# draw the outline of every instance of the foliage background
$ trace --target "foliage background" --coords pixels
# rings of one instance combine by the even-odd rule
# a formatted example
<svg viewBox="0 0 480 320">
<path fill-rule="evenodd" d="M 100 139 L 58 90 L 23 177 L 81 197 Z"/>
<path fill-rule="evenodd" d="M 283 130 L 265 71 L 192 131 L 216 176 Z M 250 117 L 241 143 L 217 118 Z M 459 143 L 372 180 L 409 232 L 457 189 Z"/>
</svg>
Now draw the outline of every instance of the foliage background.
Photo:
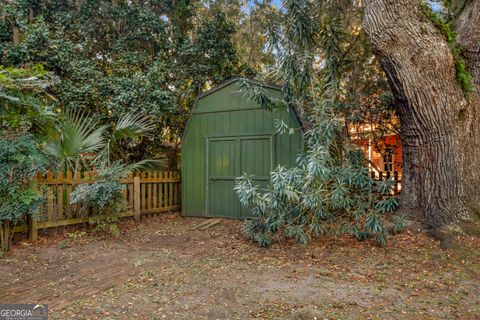
<svg viewBox="0 0 480 320">
<path fill-rule="evenodd" d="M 252 11 L 248 17 L 239 2 L 205 1 L 119 1 L 86 0 L 81 1 L 36 0 L 17 0 L 8 2 L 0 8 L 0 66 L 25 67 L 41 64 L 45 70 L 58 77 L 59 81 L 47 90 L 53 109 L 58 113 L 68 110 L 81 109 L 95 114 L 103 124 L 112 126 L 122 114 L 140 111 L 151 116 L 156 124 L 154 137 L 129 142 L 127 161 L 137 161 L 162 154 L 173 148 L 169 166 L 176 166 L 176 152 L 179 147 L 179 136 L 194 98 L 201 91 L 234 76 L 244 76 L 253 77 L 263 61 L 267 61 L 262 52 L 262 36 L 258 26 L 262 21 L 263 10 Z M 269 2 L 264 2 L 263 8 L 271 7 Z"/>
</svg>

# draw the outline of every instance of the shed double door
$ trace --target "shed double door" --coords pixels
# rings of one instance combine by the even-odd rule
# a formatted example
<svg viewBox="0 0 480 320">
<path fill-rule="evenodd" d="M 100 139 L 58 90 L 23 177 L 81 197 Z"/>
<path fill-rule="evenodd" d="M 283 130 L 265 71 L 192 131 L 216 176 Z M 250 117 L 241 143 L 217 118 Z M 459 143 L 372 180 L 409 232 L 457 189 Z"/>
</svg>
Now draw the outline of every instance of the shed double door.
<svg viewBox="0 0 480 320">
<path fill-rule="evenodd" d="M 264 188 L 269 182 L 272 169 L 273 152 L 272 147 L 272 135 L 265 136 L 252 136 L 232 137 L 210 138 L 207 141 L 207 201 L 207 216 L 212 216 L 234 218 L 242 218 L 250 216 L 248 208 L 242 207 L 239 201 L 238 196 L 233 189 L 234 187 L 236 178 L 245 173 L 249 175 L 254 175 L 254 183 Z"/>
</svg>

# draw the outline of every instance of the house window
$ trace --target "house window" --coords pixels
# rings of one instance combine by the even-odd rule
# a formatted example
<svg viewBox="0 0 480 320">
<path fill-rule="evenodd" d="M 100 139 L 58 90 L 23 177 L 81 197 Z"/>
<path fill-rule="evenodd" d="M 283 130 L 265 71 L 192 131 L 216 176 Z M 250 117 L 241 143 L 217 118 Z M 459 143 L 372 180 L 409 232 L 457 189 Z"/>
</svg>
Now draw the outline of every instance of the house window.
<svg viewBox="0 0 480 320">
<path fill-rule="evenodd" d="M 388 172 L 393 172 L 394 165 L 394 156 L 392 152 L 388 152 L 387 154 L 382 156 L 383 164 L 383 171 Z"/>
</svg>

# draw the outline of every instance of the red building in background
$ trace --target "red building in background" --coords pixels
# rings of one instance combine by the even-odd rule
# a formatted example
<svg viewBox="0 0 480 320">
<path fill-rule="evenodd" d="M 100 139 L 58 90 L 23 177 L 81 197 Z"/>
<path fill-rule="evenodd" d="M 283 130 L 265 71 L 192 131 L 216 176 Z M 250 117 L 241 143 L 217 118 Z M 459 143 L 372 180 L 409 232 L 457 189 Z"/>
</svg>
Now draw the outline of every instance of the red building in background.
<svg viewBox="0 0 480 320">
<path fill-rule="evenodd" d="M 378 178 L 383 177 L 395 177 L 399 180 L 401 180 L 402 170 L 402 149 L 399 135 L 393 132 L 388 132 L 376 133 L 375 128 L 371 127 L 362 126 L 353 128 L 350 130 L 353 140 L 363 148 L 365 155 L 369 160 L 369 167 L 372 177 Z"/>
</svg>

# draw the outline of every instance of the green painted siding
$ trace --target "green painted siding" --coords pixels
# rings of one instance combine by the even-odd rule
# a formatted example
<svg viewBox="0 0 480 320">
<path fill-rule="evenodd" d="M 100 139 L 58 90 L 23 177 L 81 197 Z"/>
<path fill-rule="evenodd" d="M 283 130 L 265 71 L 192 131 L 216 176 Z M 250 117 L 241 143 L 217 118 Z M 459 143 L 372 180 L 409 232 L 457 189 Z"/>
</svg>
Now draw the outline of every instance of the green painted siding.
<svg viewBox="0 0 480 320">
<path fill-rule="evenodd" d="M 275 133 L 274 119 L 282 119 L 292 127 L 299 128 L 300 124 L 291 110 L 268 111 L 240 94 L 238 81 L 233 82 L 198 99 L 186 131 L 182 145 L 182 211 L 185 216 L 221 216 L 235 218 L 249 216 L 248 210 L 241 208 L 237 197 L 232 189 L 236 178 L 243 173 L 254 174 L 256 183 L 263 185 L 268 184 L 270 171 L 279 165 L 293 166 L 297 155 L 303 147 L 302 135 L 298 129 L 293 135 Z M 267 88 L 268 94 L 280 98 L 281 94 L 278 90 Z"/>
</svg>

